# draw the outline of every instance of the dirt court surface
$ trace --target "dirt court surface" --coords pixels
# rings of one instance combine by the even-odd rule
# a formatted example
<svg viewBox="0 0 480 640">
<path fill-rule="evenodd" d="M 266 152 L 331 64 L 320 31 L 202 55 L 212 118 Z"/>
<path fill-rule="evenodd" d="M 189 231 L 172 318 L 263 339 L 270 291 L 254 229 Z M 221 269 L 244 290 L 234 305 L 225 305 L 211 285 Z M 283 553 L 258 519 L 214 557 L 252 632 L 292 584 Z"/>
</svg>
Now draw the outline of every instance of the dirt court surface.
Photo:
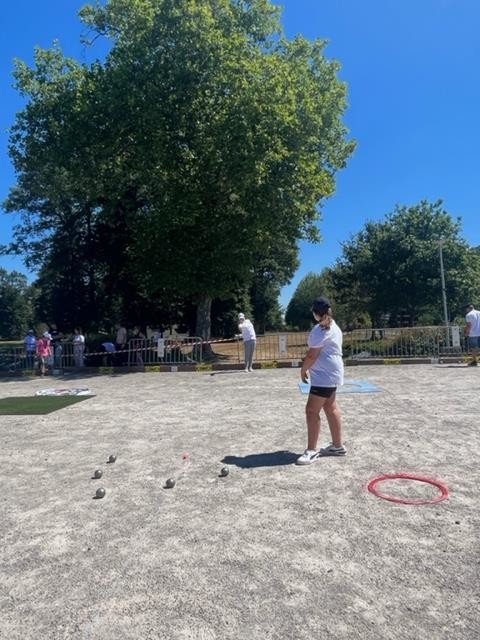
<svg viewBox="0 0 480 640">
<path fill-rule="evenodd" d="M 137 373 L 125 375 L 0 381 L 0 397 L 31 395 L 44 387 L 88 386 L 97 397 L 46 416 L 0 416 L 0 537 L 0 637 L 10 640 L 234 640 L 301 639 L 384 640 L 477 640 L 480 636 L 479 367 L 415 365 L 347 367 L 346 378 L 369 381 L 382 389 L 380 393 L 346 393 L 339 396 L 345 426 L 346 458 L 324 458 L 305 468 L 292 464 L 305 445 L 304 396 L 298 390 L 299 369 L 259 370 L 252 373 Z M 384 501 L 367 492 L 367 482 L 382 473 L 415 472 L 442 480 L 449 487 L 450 499 L 435 505 L 407 506 Z M 399 480 L 382 483 L 383 492 L 415 498 L 437 495 L 430 485 Z M 93 499 L 97 487 L 106 487 L 105 499 Z M 178 480 L 174 489 L 163 488 L 168 477 Z M 322 425 L 322 445 L 329 441 L 327 425 Z M 102 480 L 92 480 L 94 469 L 103 469 Z M 223 465 L 231 469 L 226 479 L 218 476 Z M 118 456 L 114 464 L 105 463 L 112 452 Z"/>
</svg>

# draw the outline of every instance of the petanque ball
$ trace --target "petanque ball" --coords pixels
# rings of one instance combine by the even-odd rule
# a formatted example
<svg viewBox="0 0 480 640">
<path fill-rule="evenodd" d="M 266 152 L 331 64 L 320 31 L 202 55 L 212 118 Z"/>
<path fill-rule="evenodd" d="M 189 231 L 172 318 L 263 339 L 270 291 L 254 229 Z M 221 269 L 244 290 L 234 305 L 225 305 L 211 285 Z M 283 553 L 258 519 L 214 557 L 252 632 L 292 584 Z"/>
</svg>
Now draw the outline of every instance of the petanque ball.
<svg viewBox="0 0 480 640">
<path fill-rule="evenodd" d="M 222 477 L 226 477 L 229 473 L 229 468 L 227 467 L 223 467 L 220 472 L 220 474 Z"/>
<path fill-rule="evenodd" d="M 103 473 L 102 470 L 98 469 L 94 471 L 94 478 L 98 479 L 102 477 Z"/>
<path fill-rule="evenodd" d="M 105 497 L 106 492 L 104 488 L 98 488 L 96 492 L 96 497 L 100 499 Z"/>
<path fill-rule="evenodd" d="M 174 479 L 172 478 L 170 478 L 166 480 L 166 488 L 172 488 L 174 487 L 176 483 Z"/>
<path fill-rule="evenodd" d="M 108 462 L 110 463 L 114 463 L 116 460 L 116 455 L 113 455 L 113 454 L 109 456 Z"/>
</svg>

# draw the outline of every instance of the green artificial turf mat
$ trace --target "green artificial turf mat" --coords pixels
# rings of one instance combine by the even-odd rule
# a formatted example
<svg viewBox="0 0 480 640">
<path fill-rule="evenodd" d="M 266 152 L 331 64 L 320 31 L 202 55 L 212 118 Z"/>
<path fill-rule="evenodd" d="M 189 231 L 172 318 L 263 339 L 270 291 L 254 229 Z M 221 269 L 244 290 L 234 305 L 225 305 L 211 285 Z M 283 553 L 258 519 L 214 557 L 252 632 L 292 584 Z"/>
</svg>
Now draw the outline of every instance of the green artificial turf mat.
<svg viewBox="0 0 480 640">
<path fill-rule="evenodd" d="M 34 396 L 32 397 L 13 397 L 0 399 L 0 415 L 35 415 L 48 414 L 71 405 L 88 399 L 95 396 Z"/>
</svg>

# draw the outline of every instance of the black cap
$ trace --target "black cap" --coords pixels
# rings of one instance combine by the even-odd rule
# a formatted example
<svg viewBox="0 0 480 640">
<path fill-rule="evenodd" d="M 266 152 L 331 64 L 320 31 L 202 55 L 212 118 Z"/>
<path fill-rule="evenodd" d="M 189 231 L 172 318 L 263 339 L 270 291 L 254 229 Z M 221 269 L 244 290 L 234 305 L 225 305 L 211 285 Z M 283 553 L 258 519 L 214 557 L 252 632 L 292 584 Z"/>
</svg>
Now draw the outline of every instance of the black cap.
<svg viewBox="0 0 480 640">
<path fill-rule="evenodd" d="M 468 303 L 466 304 L 465 304 L 463 308 L 466 309 L 470 307 L 474 307 L 473 303 Z"/>
<path fill-rule="evenodd" d="M 331 305 L 328 299 L 324 297 L 320 297 L 315 299 L 312 305 L 312 311 L 319 315 L 324 315 L 330 309 Z"/>
</svg>

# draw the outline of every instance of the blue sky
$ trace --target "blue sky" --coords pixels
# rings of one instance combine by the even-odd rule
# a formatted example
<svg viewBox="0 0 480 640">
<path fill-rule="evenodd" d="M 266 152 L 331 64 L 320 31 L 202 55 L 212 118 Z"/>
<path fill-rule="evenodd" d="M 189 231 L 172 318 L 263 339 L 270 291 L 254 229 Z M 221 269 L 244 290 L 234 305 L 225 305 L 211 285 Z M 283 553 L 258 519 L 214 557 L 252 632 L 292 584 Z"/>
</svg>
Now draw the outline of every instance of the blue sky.
<svg viewBox="0 0 480 640">
<path fill-rule="evenodd" d="M 478 80 L 480 64 L 480 2 L 476 0 L 283 0 L 283 23 L 288 37 L 300 32 L 307 37 L 328 39 L 327 56 L 339 60 L 342 66 L 340 75 L 349 85 L 349 109 L 344 118 L 358 147 L 347 168 L 339 174 L 336 194 L 324 204 L 320 225 L 323 241 L 318 245 L 301 244 L 301 266 L 291 284 L 282 290 L 281 303 L 286 305 L 302 277 L 310 271 L 319 272 L 323 267 L 331 265 L 341 253 L 341 244 L 371 219 L 380 219 L 398 204 L 413 204 L 424 198 L 432 200 L 443 198 L 447 211 L 463 219 L 463 235 L 471 245 L 480 245 L 480 223 L 478 209 L 480 190 L 477 151 L 480 147 L 480 84 Z M 21 108 L 21 101 L 11 86 L 12 61 L 14 56 L 31 62 L 34 45 L 49 47 L 54 39 L 59 40 L 65 53 L 86 62 L 102 55 L 101 48 L 87 49 L 79 42 L 83 27 L 76 16 L 78 9 L 86 3 L 80 0 L 17 0 L 2 7 L 3 25 L 8 25 L 0 42 L 0 67 L 2 98 L 0 106 L 0 199 L 4 199 L 15 179 L 7 153 L 7 128 L 13 123 L 15 112 Z M 0 243 L 8 241 L 15 216 L 0 214 Z M 0 267 L 25 271 L 19 258 L 0 257 Z"/>
</svg>

